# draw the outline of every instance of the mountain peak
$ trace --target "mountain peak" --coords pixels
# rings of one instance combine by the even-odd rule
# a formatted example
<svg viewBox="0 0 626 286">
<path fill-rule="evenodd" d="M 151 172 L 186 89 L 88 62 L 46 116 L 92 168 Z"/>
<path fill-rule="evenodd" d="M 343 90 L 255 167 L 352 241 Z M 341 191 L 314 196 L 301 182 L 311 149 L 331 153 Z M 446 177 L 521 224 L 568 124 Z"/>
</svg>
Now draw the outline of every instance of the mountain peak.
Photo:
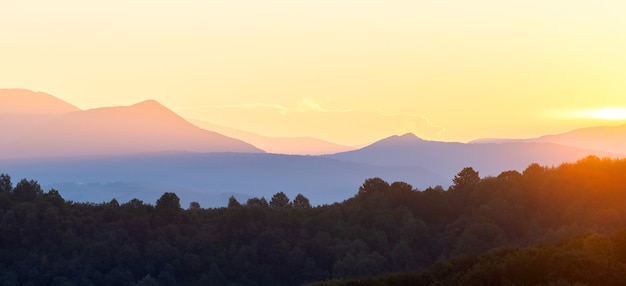
<svg viewBox="0 0 626 286">
<path fill-rule="evenodd" d="M 398 136 L 397 137 L 408 140 L 418 140 L 423 141 L 423 139 L 422 139 L 413 133 L 409 133 L 411 132 Z"/>
<path fill-rule="evenodd" d="M 135 104 L 130 106 L 136 107 L 151 108 L 167 108 L 157 101 L 152 99 L 148 99 Z"/>
<path fill-rule="evenodd" d="M 0 113 L 23 114 L 62 114 L 81 110 L 79 108 L 49 94 L 25 89 L 0 89 Z"/>
<path fill-rule="evenodd" d="M 406 133 L 402 135 L 393 135 L 375 142 L 367 147 L 384 147 L 382 148 L 397 146 L 405 146 L 420 143 L 426 141 L 411 133 Z"/>
<path fill-rule="evenodd" d="M 421 142 L 425 141 L 414 134 L 412 133 L 406 133 L 402 135 L 394 135 L 386 138 L 379 141 L 378 142 L 399 143 L 408 143 Z"/>
</svg>

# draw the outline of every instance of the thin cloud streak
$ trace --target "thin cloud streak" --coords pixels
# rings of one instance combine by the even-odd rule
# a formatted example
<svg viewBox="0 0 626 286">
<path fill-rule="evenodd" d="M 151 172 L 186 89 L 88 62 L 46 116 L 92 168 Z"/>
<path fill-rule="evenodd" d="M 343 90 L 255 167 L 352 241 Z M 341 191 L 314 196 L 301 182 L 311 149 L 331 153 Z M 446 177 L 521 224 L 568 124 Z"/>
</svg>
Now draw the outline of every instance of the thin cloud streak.
<svg viewBox="0 0 626 286">
<path fill-rule="evenodd" d="M 267 136 L 307 136 L 347 145 L 357 145 L 378 140 L 387 136 L 411 133 L 428 140 L 438 138 L 447 132 L 446 127 L 432 122 L 426 115 L 416 114 L 396 114 L 372 111 L 364 111 L 348 109 L 333 109 L 325 107 L 310 98 L 303 98 L 298 105 L 291 107 L 275 104 L 260 103 L 233 105 L 217 105 L 186 107 L 180 107 L 174 108 L 187 117 L 237 129 L 250 131 Z"/>
<path fill-rule="evenodd" d="M 181 110 L 188 110 L 211 109 L 224 109 L 239 108 L 244 109 L 267 108 L 271 108 L 276 109 L 282 112 L 304 112 L 308 111 L 331 112 L 351 112 L 351 109 L 332 109 L 324 108 L 313 99 L 309 98 L 303 98 L 300 103 L 296 106 L 292 108 L 286 107 L 282 105 L 278 104 L 258 103 L 244 104 L 226 105 L 205 105 L 193 106 L 179 107 L 175 107 L 172 109 L 176 111 Z"/>
</svg>

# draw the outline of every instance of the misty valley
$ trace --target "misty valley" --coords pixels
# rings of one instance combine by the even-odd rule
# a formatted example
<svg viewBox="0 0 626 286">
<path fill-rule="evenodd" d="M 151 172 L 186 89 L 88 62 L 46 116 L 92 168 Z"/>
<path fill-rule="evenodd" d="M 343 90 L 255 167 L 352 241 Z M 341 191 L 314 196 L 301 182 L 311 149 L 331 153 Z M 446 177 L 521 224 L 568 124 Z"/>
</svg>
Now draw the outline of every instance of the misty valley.
<svg viewBox="0 0 626 286">
<path fill-rule="evenodd" d="M 478 139 L 467 143 L 425 140 L 411 133 L 388 136 L 360 146 L 348 146 L 310 137 L 270 137 L 184 118 L 152 99 L 131 105 L 82 110 L 51 95 L 22 89 L 0 89 L 0 127 L 4 131 L 0 141 L 0 280 L 6 285 L 622 285 L 626 278 L 626 125 L 589 127 L 535 138 Z"/>
</svg>

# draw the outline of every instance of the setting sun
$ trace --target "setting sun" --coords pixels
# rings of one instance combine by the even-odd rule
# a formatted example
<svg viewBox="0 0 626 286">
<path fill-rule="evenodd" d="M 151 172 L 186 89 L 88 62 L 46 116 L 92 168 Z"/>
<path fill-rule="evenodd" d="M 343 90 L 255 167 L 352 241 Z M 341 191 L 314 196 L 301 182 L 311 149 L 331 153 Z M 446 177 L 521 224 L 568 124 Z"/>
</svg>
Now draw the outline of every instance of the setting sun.
<svg viewBox="0 0 626 286">
<path fill-rule="evenodd" d="M 360 285 L 623 285 L 626 277 L 626 1 L 540 0 L 512 1 L 484 0 L 310 0 L 160 1 L 0 0 L 0 285 L 298 285 L 321 286 Z"/>
<path fill-rule="evenodd" d="M 584 113 L 586 118 L 600 119 L 609 120 L 625 120 L 626 118 L 626 108 L 599 108 L 601 109 L 590 110 Z"/>
</svg>

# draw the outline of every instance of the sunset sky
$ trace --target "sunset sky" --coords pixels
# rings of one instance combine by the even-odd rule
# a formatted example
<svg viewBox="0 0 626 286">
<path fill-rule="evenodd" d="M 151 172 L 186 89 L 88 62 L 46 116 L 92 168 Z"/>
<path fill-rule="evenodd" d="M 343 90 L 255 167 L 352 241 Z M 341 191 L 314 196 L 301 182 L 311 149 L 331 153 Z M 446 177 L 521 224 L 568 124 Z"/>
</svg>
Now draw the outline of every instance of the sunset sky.
<svg viewBox="0 0 626 286">
<path fill-rule="evenodd" d="M 376 0 L 248 1 L 68 1 L 26 1 L 0 1 L 0 88 L 23 88 L 50 93 L 83 109 L 106 106 L 127 105 L 154 98 L 182 116 L 271 136 L 312 136 L 343 144 L 363 144 L 390 135 L 411 132 L 425 139 L 463 142 L 482 137 L 530 137 L 590 126 L 626 124 L 626 1 L 552 1 L 538 0 L 516 1 L 380 1 Z"/>
</svg>

